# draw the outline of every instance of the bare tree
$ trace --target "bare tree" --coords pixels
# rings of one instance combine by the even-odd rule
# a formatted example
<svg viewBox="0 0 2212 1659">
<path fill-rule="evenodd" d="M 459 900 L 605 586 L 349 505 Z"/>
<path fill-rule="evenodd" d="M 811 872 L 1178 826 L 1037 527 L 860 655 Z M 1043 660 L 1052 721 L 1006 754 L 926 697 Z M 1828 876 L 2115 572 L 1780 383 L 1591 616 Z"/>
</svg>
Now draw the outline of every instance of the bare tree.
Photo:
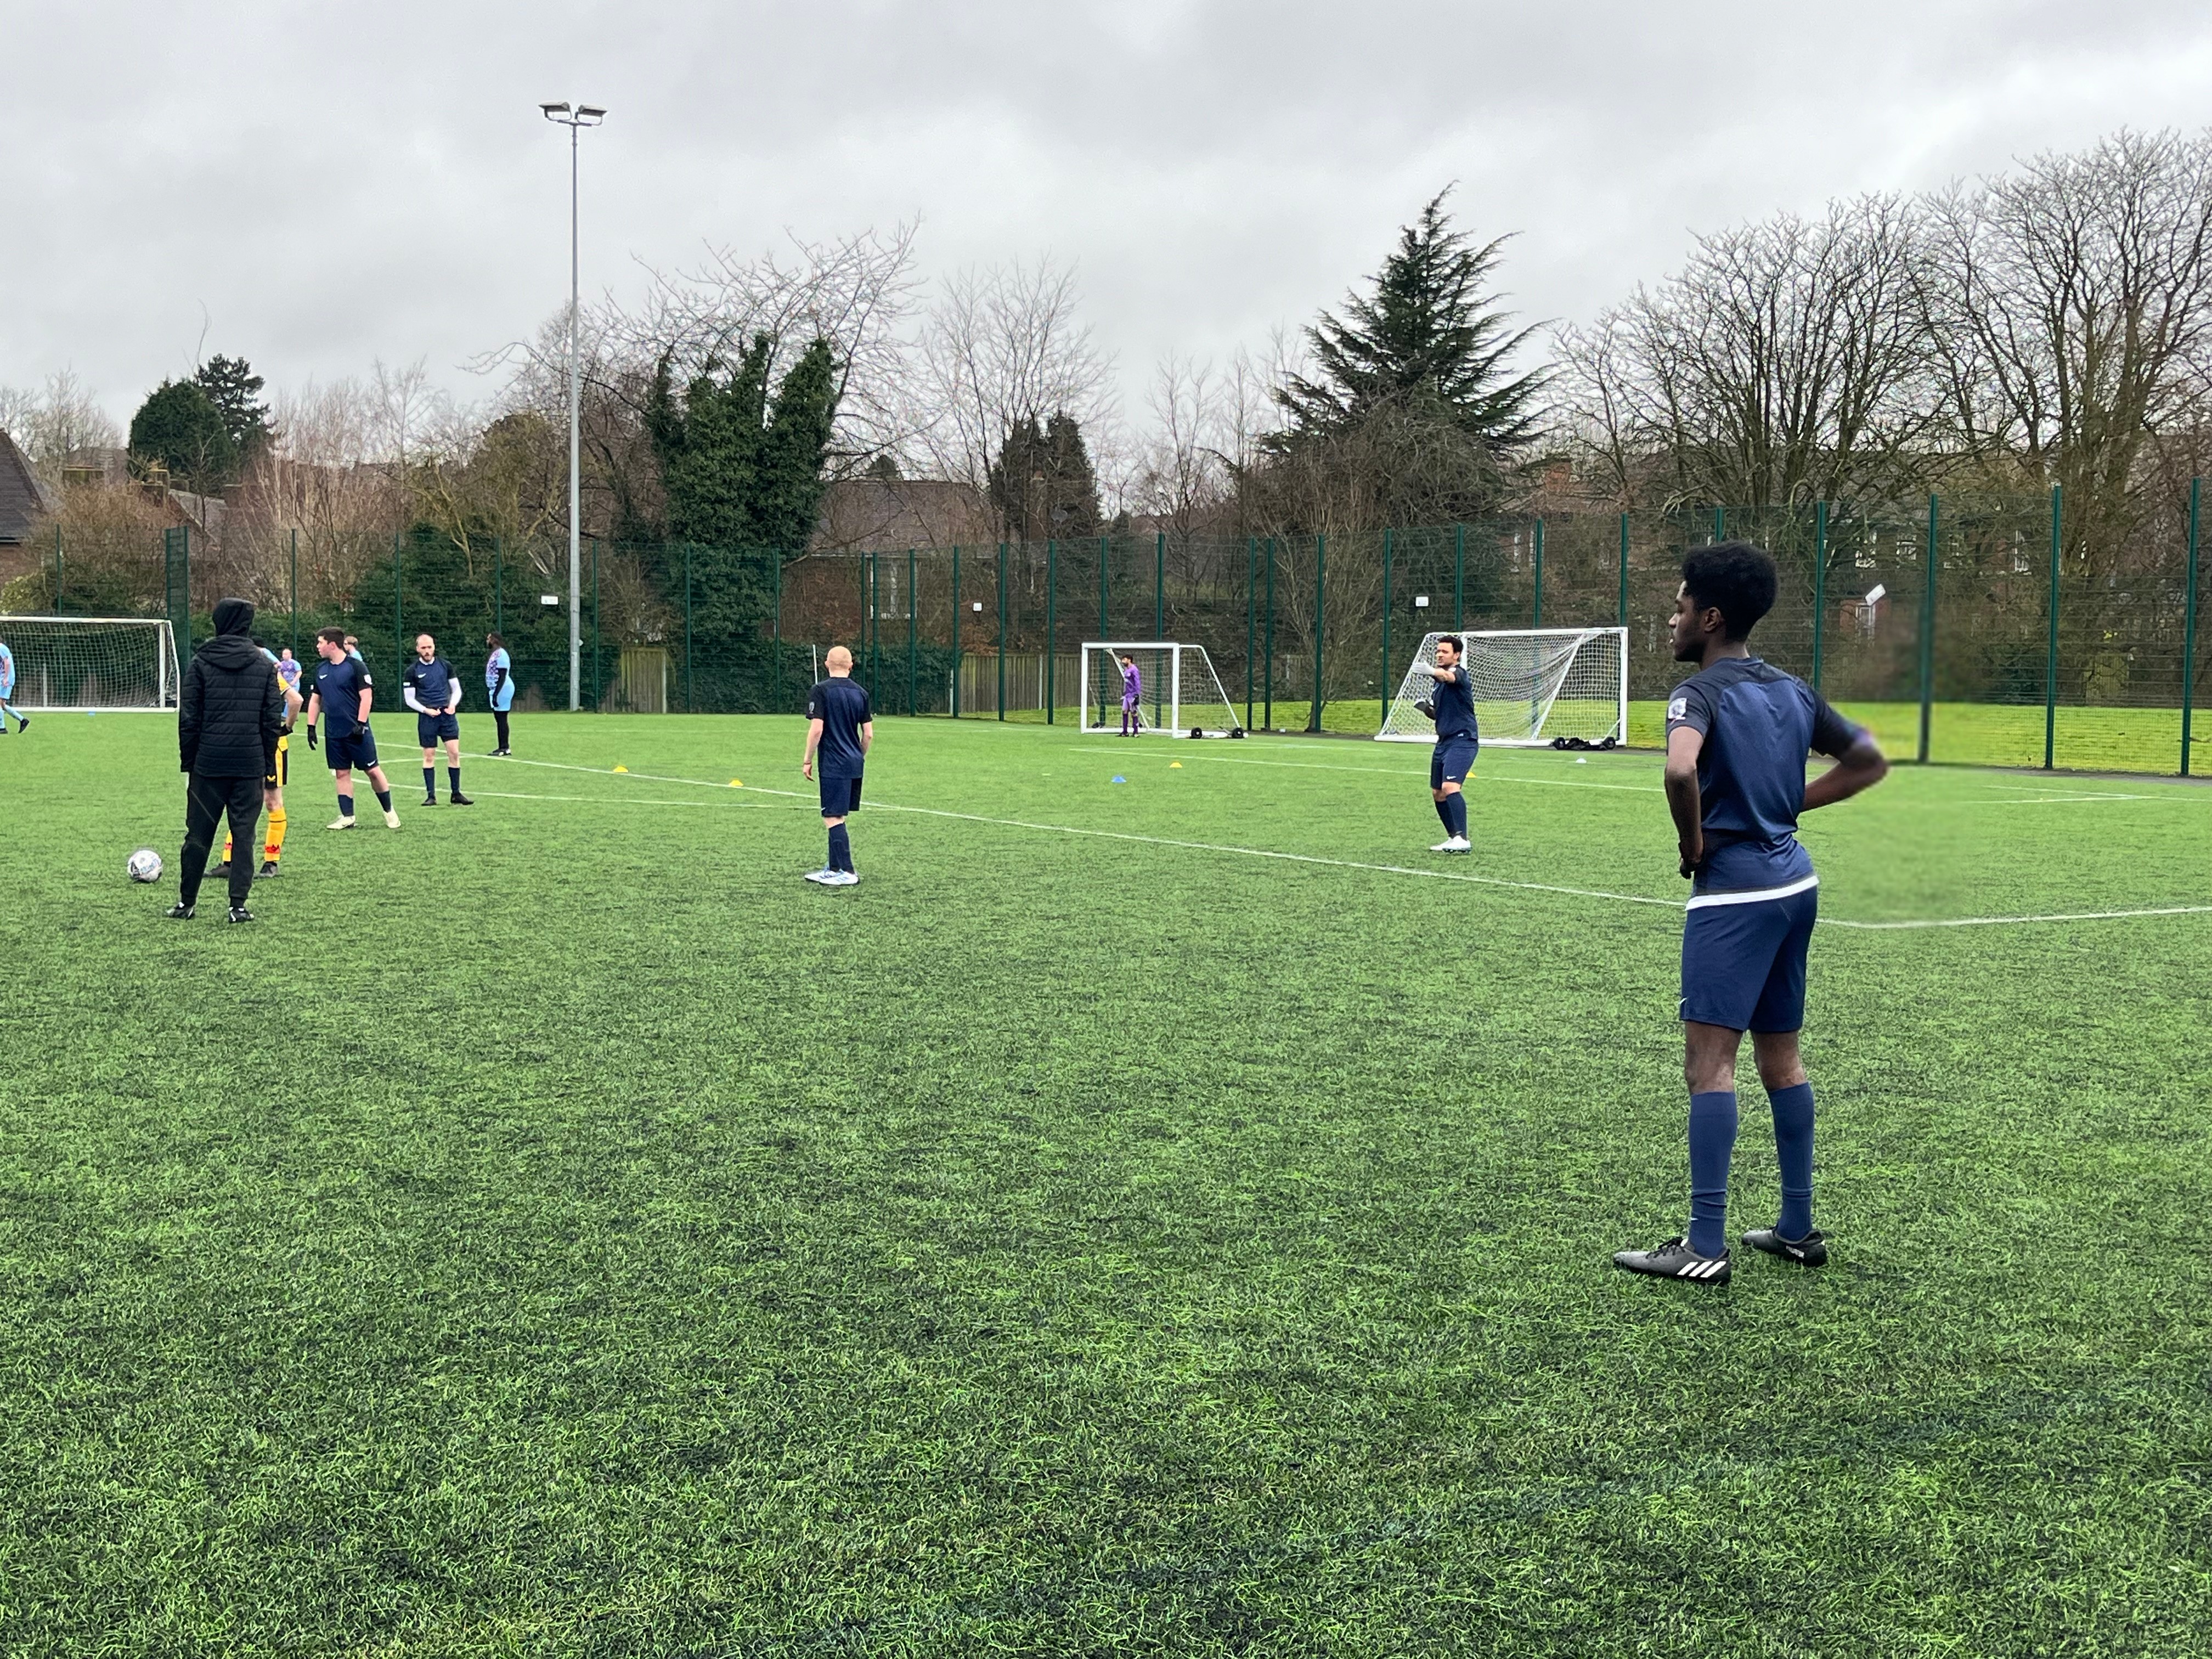
<svg viewBox="0 0 2212 1659">
<path fill-rule="evenodd" d="M 1155 519 L 1180 550 L 1195 535 L 1219 522 L 1230 501 L 1234 438 L 1224 433 L 1223 385 L 1211 365 L 1171 353 L 1161 361 L 1146 401 L 1152 418 L 1151 434 L 1139 446 L 1125 495 L 1131 508 Z"/>
<path fill-rule="evenodd" d="M 66 368 L 49 375 L 43 386 L 36 390 L 0 386 L 0 431 L 9 432 L 34 468 L 51 483 L 58 482 L 59 469 L 71 453 L 83 448 L 119 448 L 123 441 L 121 431 L 73 371 Z"/>
<path fill-rule="evenodd" d="M 1559 392 L 1568 428 L 1626 503 L 1655 493 L 1668 501 L 1774 506 L 1893 490 L 1917 477 L 1932 422 L 1918 286 L 1925 246 L 1915 206 L 1892 196 L 1836 204 L 1817 222 L 1788 216 L 1701 238 L 1682 272 L 1601 315 L 1589 329 L 1562 329 L 1555 340 L 1565 373 Z"/>
<path fill-rule="evenodd" d="M 1032 267 L 1020 264 L 962 270 L 947 282 L 923 325 L 917 378 L 914 441 L 938 476 L 967 483 L 981 499 L 988 495 L 991 469 L 1018 422 L 1043 422 L 1056 412 L 1073 416 L 1089 433 L 1105 425 L 1113 410 L 1109 389 L 1113 361 L 1097 348 L 1079 314 L 1076 274 L 1044 258 Z"/>
</svg>

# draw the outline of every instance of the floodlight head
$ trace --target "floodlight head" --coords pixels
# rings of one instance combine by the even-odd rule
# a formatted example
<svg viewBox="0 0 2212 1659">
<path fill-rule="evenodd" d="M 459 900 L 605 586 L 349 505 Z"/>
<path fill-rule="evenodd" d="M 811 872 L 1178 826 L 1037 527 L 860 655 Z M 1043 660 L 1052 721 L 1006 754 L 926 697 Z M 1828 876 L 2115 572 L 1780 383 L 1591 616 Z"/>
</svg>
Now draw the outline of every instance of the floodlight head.
<svg viewBox="0 0 2212 1659">
<path fill-rule="evenodd" d="M 557 119 L 570 113 L 571 106 L 567 101 L 541 103 L 541 112 L 550 119 Z"/>
<path fill-rule="evenodd" d="M 577 106 L 574 113 L 586 124 L 596 124 L 604 118 L 606 113 L 605 108 L 586 106 Z"/>
</svg>

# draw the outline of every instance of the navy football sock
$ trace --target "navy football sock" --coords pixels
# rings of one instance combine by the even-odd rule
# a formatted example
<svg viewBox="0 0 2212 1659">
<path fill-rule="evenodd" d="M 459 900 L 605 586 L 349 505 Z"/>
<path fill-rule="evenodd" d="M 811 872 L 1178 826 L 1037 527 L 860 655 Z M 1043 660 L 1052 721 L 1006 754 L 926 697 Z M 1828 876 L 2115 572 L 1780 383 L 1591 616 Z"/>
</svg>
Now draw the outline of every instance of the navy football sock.
<svg viewBox="0 0 2212 1659">
<path fill-rule="evenodd" d="M 830 828 L 828 832 L 829 848 L 829 867 L 836 871 L 849 872 L 853 870 L 848 834 L 845 824 L 840 823 Z"/>
<path fill-rule="evenodd" d="M 460 769 L 457 766 L 450 766 L 447 769 L 452 793 L 458 794 L 461 793 L 460 779 L 461 775 Z"/>
<path fill-rule="evenodd" d="M 1691 1097 L 1688 1130 L 1692 1196 L 1692 1218 L 1687 1237 L 1692 1249 L 1702 1255 L 1715 1256 L 1725 1251 L 1725 1226 L 1729 1164 L 1738 1127 L 1737 1097 L 1732 1091 L 1697 1093 Z"/>
<path fill-rule="evenodd" d="M 391 793 L 387 790 L 379 790 L 375 792 L 381 810 L 388 813 L 392 810 Z"/>
<path fill-rule="evenodd" d="M 1463 793 L 1455 793 L 1448 795 L 1446 804 L 1449 815 L 1449 827 L 1451 834 L 1462 839 L 1467 836 L 1467 819 L 1466 799 Z"/>
<path fill-rule="evenodd" d="M 354 797 L 349 793 L 342 793 L 337 796 L 337 799 L 341 817 L 349 818 L 355 816 Z"/>
<path fill-rule="evenodd" d="M 1787 1239 L 1800 1239 L 1811 1231 L 1814 1111 L 1813 1087 L 1808 1081 L 1770 1094 L 1783 1200 L 1776 1231 Z"/>
<path fill-rule="evenodd" d="M 1441 823 L 1448 836 L 1452 831 L 1452 815 L 1449 805 L 1450 797 L 1447 796 L 1433 803 Z"/>
<path fill-rule="evenodd" d="M 426 797 L 434 797 L 435 792 L 434 786 L 435 769 L 427 766 L 422 769 Z"/>
</svg>

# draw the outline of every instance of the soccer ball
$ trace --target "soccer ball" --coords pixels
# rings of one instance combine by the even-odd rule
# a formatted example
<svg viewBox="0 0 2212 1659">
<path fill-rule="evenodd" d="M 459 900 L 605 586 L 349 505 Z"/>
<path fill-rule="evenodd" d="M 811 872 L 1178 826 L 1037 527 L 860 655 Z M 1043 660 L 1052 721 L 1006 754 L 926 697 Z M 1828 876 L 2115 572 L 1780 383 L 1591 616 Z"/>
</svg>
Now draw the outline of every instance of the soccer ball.
<svg viewBox="0 0 2212 1659">
<path fill-rule="evenodd" d="M 149 884 L 158 881 L 162 874 L 163 862 L 158 853 L 149 848 L 142 848 L 130 855 L 126 864 L 126 873 L 134 883 Z"/>
</svg>

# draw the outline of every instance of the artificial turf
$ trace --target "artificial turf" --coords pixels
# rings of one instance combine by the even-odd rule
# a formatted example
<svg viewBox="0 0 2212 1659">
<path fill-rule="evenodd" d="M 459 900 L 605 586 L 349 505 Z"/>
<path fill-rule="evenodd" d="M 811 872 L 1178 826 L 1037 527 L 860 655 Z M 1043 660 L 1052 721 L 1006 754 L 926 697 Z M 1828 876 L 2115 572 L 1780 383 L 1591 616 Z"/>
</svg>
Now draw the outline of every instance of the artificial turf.
<svg viewBox="0 0 2212 1659">
<path fill-rule="evenodd" d="M 125 882 L 131 848 L 177 851 L 173 729 L 153 716 L 47 716 L 1 742 L 0 1652 L 188 1655 L 1627 1654 L 1690 1656 L 2185 1654 L 2212 1629 L 2212 1269 L 2201 1224 L 2212 1199 L 2211 914 L 1889 929 L 1825 926 L 1815 939 L 1807 1052 L 1821 1103 L 1819 1208 L 1838 1260 L 1816 1273 L 1752 1255 L 1721 1292 L 1627 1278 L 1606 1256 L 1680 1230 L 1686 1207 L 1675 976 L 1680 890 L 1652 756 L 1486 752 L 1473 785 L 1474 857 L 1437 860 L 1420 750 L 1341 741 L 1126 742 L 1029 726 L 884 720 L 854 838 L 862 885 L 825 892 L 797 879 L 823 850 L 793 720 L 518 718 L 516 763 L 470 760 L 474 809 L 419 809 L 404 730 L 386 732 L 404 828 L 327 835 L 328 778 L 298 753 L 284 876 L 257 888 L 253 927 L 161 920 L 175 889 Z M 1830 920 L 1921 921 L 2212 905 L 2212 792 L 1907 768 L 1869 797 L 1807 820 Z M 1772 1220 L 1774 1161 L 1748 1068 L 1731 1229 Z"/>
</svg>

